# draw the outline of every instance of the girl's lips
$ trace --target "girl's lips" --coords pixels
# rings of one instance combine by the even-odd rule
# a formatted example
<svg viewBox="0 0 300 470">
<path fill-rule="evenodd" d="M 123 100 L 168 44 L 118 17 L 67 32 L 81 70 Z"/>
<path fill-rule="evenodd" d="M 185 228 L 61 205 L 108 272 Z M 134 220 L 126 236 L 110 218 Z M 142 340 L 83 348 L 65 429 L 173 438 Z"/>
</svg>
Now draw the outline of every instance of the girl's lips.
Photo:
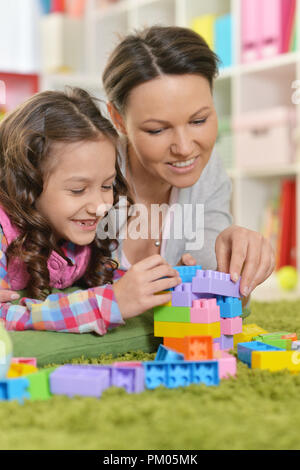
<svg viewBox="0 0 300 470">
<path fill-rule="evenodd" d="M 77 227 L 84 231 L 94 231 L 96 228 L 98 223 L 98 219 L 92 223 L 91 224 L 91 220 L 85 219 L 87 220 L 72 220 L 72 222 L 76 224 Z"/>
<path fill-rule="evenodd" d="M 195 166 L 199 158 L 199 156 L 196 156 L 194 162 L 187 166 L 183 167 L 176 167 L 169 163 L 167 163 L 168 166 L 173 172 L 183 174 L 181 173 L 186 173 L 192 170 Z"/>
</svg>

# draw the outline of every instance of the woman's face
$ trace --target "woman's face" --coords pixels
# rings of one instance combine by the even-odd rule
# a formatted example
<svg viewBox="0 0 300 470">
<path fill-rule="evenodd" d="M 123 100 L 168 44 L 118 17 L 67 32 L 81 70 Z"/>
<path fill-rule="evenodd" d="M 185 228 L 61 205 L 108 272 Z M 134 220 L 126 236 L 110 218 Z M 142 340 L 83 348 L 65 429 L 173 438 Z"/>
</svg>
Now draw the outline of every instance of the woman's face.
<svg viewBox="0 0 300 470">
<path fill-rule="evenodd" d="M 217 135 L 217 118 L 209 83 L 203 76 L 187 74 L 185 75 L 164 75 L 135 87 L 129 95 L 123 120 L 123 127 L 129 141 L 129 150 L 131 166 L 137 165 L 142 167 L 153 176 L 173 186 L 181 188 L 193 185 L 199 178 L 211 155 Z"/>
</svg>

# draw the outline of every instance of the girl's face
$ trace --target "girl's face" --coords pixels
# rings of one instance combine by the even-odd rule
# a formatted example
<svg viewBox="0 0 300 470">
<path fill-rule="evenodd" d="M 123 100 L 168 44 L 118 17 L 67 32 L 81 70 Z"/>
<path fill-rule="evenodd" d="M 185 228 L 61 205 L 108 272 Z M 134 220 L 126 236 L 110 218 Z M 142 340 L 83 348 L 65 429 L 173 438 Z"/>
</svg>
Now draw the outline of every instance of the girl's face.
<svg viewBox="0 0 300 470">
<path fill-rule="evenodd" d="M 124 117 L 120 118 L 123 131 L 127 134 L 130 145 L 129 152 L 131 165 L 142 167 L 155 178 L 181 188 L 193 185 L 199 178 L 210 157 L 217 135 L 217 118 L 209 83 L 207 79 L 198 75 L 186 74 L 188 75 L 165 75 L 135 87 L 129 95 Z"/>
<path fill-rule="evenodd" d="M 54 143 L 49 158 L 52 163 L 46 162 L 45 177 L 43 191 L 36 203 L 36 208 L 50 223 L 57 239 L 64 239 L 83 246 L 91 243 L 95 237 L 97 224 L 103 216 L 103 204 L 108 209 L 113 203 L 113 184 L 116 174 L 115 166 L 116 160 L 116 151 L 114 145 L 106 137 L 102 137 L 97 140 L 72 143 Z M 102 208 L 102 216 L 98 214 Z"/>
</svg>

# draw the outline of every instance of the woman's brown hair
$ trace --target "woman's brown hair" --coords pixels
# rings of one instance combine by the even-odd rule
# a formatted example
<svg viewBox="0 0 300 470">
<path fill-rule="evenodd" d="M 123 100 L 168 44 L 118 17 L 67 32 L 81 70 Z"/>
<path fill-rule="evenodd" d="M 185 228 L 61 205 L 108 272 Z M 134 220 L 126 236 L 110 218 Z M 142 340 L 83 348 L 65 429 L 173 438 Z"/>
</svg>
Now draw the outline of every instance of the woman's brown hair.
<svg viewBox="0 0 300 470">
<path fill-rule="evenodd" d="M 109 100 L 121 114 L 125 113 L 128 96 L 134 87 L 165 74 L 179 75 L 188 74 L 199 74 L 208 80 L 211 90 L 213 86 L 213 80 L 217 76 L 219 59 L 216 55 L 208 46 L 204 39 L 192 30 L 180 27 L 175 27 L 152 26 L 136 33 L 127 35 L 115 48 L 109 58 L 102 77 L 105 90 Z"/>
<path fill-rule="evenodd" d="M 12 222 L 19 229 L 20 234 L 8 247 L 6 253 L 8 260 L 17 256 L 25 262 L 30 278 L 27 288 L 28 296 L 38 299 L 43 299 L 51 292 L 49 272 L 47 266 L 47 261 L 53 249 L 70 263 L 62 251 L 47 220 L 37 210 L 34 204 L 43 191 L 43 168 L 54 142 L 70 143 L 85 140 L 95 140 L 104 135 L 116 145 L 117 135 L 111 123 L 101 115 L 95 99 L 85 91 L 79 88 L 67 88 L 65 92 L 55 91 L 47 91 L 36 94 L 5 117 L 0 124 L 0 203 Z M 78 285 L 90 287 L 112 282 L 113 272 L 117 265 L 111 258 L 111 251 L 117 247 L 117 241 L 109 239 L 101 240 L 95 238 L 91 245 L 91 258 L 86 272 Z M 117 175 L 114 185 L 114 205 L 118 202 L 120 195 L 127 195 L 127 185 L 116 162 Z"/>
</svg>

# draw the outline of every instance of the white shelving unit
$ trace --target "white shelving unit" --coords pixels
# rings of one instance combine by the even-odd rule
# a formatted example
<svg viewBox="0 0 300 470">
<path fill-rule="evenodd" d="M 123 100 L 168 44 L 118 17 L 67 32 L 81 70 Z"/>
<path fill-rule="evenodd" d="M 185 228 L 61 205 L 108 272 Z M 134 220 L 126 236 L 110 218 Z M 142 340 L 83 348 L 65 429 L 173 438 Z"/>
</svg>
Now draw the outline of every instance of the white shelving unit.
<svg viewBox="0 0 300 470">
<path fill-rule="evenodd" d="M 101 76 L 107 57 L 121 36 L 136 28 L 154 24 L 188 26 L 193 17 L 209 13 L 220 14 L 232 13 L 233 23 L 233 66 L 220 71 L 220 75 L 215 84 L 215 103 L 219 117 L 226 116 L 234 117 L 242 113 L 253 110 L 260 110 L 279 105 L 292 106 L 292 96 L 295 91 L 292 87 L 293 82 L 300 79 L 300 51 L 281 55 L 251 64 L 240 64 L 240 0 L 158 0 L 123 0 L 107 9 L 101 9 L 97 0 L 87 0 L 87 7 L 84 20 L 85 24 L 85 71 L 79 75 L 42 75 L 42 88 L 63 88 L 64 84 L 80 85 L 103 97 L 101 85 Z M 274 188 L 283 177 L 290 176 L 295 178 L 297 183 L 297 248 L 298 267 L 300 268 L 300 163 L 296 162 L 292 165 L 280 168 L 257 168 L 250 171 L 235 169 L 229 172 L 233 182 L 233 211 L 235 223 L 254 230 L 260 230 L 263 209 Z M 300 0 L 297 0 L 297 28 L 300 32 Z M 297 122 L 300 123 L 300 107 L 295 105 L 297 114 Z M 298 151 L 298 161 L 300 162 L 300 150 Z"/>
</svg>

